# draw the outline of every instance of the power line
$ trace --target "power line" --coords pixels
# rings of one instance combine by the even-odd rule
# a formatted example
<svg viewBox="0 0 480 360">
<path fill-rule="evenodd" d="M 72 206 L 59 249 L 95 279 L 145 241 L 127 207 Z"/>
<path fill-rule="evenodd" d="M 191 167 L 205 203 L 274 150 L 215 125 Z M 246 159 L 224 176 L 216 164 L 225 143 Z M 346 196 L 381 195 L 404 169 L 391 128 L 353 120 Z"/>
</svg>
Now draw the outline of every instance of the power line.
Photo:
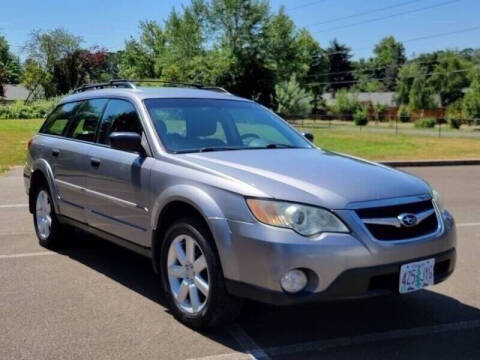
<svg viewBox="0 0 480 360">
<path fill-rule="evenodd" d="M 475 27 L 466 28 L 454 31 L 435 34 L 418 37 L 405 40 L 400 40 L 400 42 L 405 43 L 414 42 L 424 40 L 441 37 L 446 36 L 478 30 L 480 29 L 480 26 L 473 26 Z M 330 56 L 338 54 L 343 54 L 351 52 L 349 51 L 353 51 L 366 50 L 371 48 L 369 47 L 364 47 L 360 48 L 356 48 L 348 50 L 331 52 L 325 52 L 324 55 L 326 56 Z"/>
<path fill-rule="evenodd" d="M 363 21 L 335 27 L 315 32 L 316 33 L 322 33 L 331 31 L 336 30 L 343 29 L 360 25 L 368 24 L 374 22 L 376 22 L 392 18 L 418 12 L 425 11 L 431 9 L 436 8 L 458 2 L 463 0 L 450 0 L 444 2 L 415 9 L 413 9 L 389 15 L 371 19 Z"/>
<path fill-rule="evenodd" d="M 393 5 L 385 7 L 374 9 L 369 11 L 359 12 L 348 16 L 340 17 L 325 21 L 315 23 L 310 25 L 311 26 L 315 26 L 327 24 L 343 20 L 345 20 L 370 14 L 384 11 L 399 7 L 405 6 L 409 4 L 417 2 L 422 0 L 409 0 L 411 1 L 407 1 Z"/>
<path fill-rule="evenodd" d="M 474 26 L 474 27 L 458 30 L 459 31 L 446 32 L 432 35 L 419 37 L 403 41 L 404 43 L 407 42 L 411 42 L 429 39 L 456 34 L 463 33 L 480 29 L 480 26 Z"/>
<path fill-rule="evenodd" d="M 312 6 L 329 1 L 330 0 L 319 0 L 317 1 L 316 1 L 304 4 L 290 8 L 287 8 L 286 11 L 293 11 L 304 8 Z"/>
</svg>

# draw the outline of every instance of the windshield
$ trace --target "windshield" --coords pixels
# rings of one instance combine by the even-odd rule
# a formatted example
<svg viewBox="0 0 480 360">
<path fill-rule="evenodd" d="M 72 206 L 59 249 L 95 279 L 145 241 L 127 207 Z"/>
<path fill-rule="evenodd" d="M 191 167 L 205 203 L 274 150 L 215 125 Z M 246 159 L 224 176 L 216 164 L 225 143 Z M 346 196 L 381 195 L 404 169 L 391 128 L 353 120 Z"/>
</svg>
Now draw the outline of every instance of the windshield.
<svg viewBox="0 0 480 360">
<path fill-rule="evenodd" d="M 252 102 L 229 100 L 201 99 L 164 99 L 146 99 L 145 103 L 157 131 L 168 151 L 178 153 L 212 151 L 254 149 L 297 148 L 312 148 L 311 144 L 274 114 L 261 106 Z"/>
</svg>

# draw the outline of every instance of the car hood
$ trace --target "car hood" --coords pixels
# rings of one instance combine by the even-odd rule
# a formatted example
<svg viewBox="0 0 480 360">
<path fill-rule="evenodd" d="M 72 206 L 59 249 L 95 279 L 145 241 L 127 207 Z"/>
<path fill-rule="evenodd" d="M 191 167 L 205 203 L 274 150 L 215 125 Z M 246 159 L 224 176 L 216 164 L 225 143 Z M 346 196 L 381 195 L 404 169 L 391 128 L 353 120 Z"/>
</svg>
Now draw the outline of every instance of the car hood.
<svg viewBox="0 0 480 360">
<path fill-rule="evenodd" d="M 242 150 L 187 154 L 183 155 L 187 162 L 204 167 L 247 184 L 274 198 L 312 204 L 332 209 L 346 209 L 351 203 L 399 197 L 421 195 L 429 193 L 431 189 L 426 182 L 412 175 L 381 165 L 356 158 L 318 149 L 264 149 L 260 150 Z"/>
</svg>

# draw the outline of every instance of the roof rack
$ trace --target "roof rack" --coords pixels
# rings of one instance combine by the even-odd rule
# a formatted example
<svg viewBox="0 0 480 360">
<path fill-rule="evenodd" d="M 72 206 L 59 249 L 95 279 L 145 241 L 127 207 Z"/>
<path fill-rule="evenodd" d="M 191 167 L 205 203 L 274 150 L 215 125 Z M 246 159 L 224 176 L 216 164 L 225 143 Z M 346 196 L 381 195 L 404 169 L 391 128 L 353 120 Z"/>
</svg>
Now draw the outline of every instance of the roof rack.
<svg viewBox="0 0 480 360">
<path fill-rule="evenodd" d="M 88 90 L 92 90 L 101 89 L 109 87 L 116 88 L 126 88 L 135 89 L 136 87 L 133 83 L 127 80 L 116 79 L 108 82 L 92 84 L 85 84 L 79 87 L 74 89 L 73 94 L 83 92 Z"/>
<path fill-rule="evenodd" d="M 73 90 L 73 94 L 91 90 L 101 89 L 109 87 L 116 88 L 125 88 L 136 89 L 135 83 L 159 83 L 169 85 L 179 86 L 186 87 L 190 87 L 198 89 L 212 91 L 229 94 L 228 91 L 221 87 L 211 86 L 207 86 L 199 84 L 169 81 L 158 80 L 152 79 L 153 80 L 145 79 L 147 80 L 124 79 L 115 79 L 108 82 L 93 84 L 86 84 L 79 87 Z"/>
</svg>

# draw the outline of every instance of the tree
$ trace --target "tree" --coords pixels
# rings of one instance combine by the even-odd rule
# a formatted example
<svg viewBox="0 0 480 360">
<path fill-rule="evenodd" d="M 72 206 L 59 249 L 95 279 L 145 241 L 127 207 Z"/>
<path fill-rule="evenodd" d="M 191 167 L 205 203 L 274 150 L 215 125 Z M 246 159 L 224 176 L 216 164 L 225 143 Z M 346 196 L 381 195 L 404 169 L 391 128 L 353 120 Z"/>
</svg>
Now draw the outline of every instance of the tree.
<svg viewBox="0 0 480 360">
<path fill-rule="evenodd" d="M 35 30 L 30 34 L 30 38 L 25 47 L 28 55 L 28 58 L 35 61 L 47 71 L 52 71 L 54 66 L 58 61 L 66 56 L 71 54 L 80 49 L 80 45 L 83 41 L 82 37 L 76 36 L 61 28 L 57 28 L 49 32 L 43 32 L 39 30 Z"/>
<path fill-rule="evenodd" d="M 321 112 L 321 108 L 325 106 L 324 102 L 321 96 L 325 91 L 327 87 L 326 83 L 328 80 L 328 71 L 329 65 L 328 58 L 324 53 L 319 44 L 306 29 L 301 29 L 296 39 L 297 55 L 299 59 L 298 61 L 302 64 L 302 69 L 306 69 L 303 75 L 299 75 L 299 81 L 302 86 L 308 89 L 312 92 L 314 97 L 313 104 L 313 112 L 317 113 Z"/>
<path fill-rule="evenodd" d="M 468 119 L 480 119 L 480 74 L 478 70 L 471 72 L 472 81 L 464 97 L 462 105 L 463 112 L 464 116 Z"/>
<path fill-rule="evenodd" d="M 433 98 L 433 89 L 429 86 L 425 76 L 419 76 L 414 79 L 412 86 L 409 93 L 409 105 L 410 109 L 415 110 L 422 110 L 431 108 L 435 105 Z M 422 115 L 423 118 L 423 112 Z"/>
<path fill-rule="evenodd" d="M 286 117 L 305 117 L 311 114 L 313 97 L 313 95 L 308 91 L 301 88 L 294 75 L 287 81 L 281 82 L 275 86 L 276 96 L 276 101 L 278 105 L 277 112 Z"/>
<path fill-rule="evenodd" d="M 121 77 L 138 79 L 153 78 L 160 77 L 162 72 L 162 57 L 165 52 L 165 45 L 166 41 L 164 32 L 156 22 L 152 21 L 140 22 L 140 28 L 141 34 L 139 40 L 132 38 L 126 42 L 125 47 L 120 56 L 119 66 L 119 70 Z"/>
<path fill-rule="evenodd" d="M 0 71 L 2 75 L 2 79 L 0 83 L 18 84 L 22 75 L 22 67 L 19 58 L 14 55 L 10 50 L 10 46 L 4 36 L 0 36 Z"/>
<path fill-rule="evenodd" d="M 426 72 L 417 64 L 413 62 L 405 64 L 400 70 L 397 82 L 396 93 L 396 100 L 399 105 L 408 105 L 410 102 L 410 92 L 415 79 L 421 77 L 426 77 Z"/>
<path fill-rule="evenodd" d="M 52 77 L 52 75 L 48 73 L 36 62 L 32 60 L 27 60 L 24 66 L 25 70 L 22 82 L 32 95 L 40 94 L 44 95 L 44 89 L 42 84 L 50 84 Z"/>
<path fill-rule="evenodd" d="M 303 75 L 308 69 L 308 64 L 303 63 L 298 51 L 301 45 L 307 45 L 297 41 L 297 36 L 295 24 L 292 20 L 285 12 L 282 6 L 277 14 L 273 15 L 269 20 L 266 26 L 266 41 L 268 48 L 267 55 L 271 64 L 272 68 L 275 72 L 277 82 L 289 80 L 292 74 Z"/>
<path fill-rule="evenodd" d="M 51 81 L 52 78 L 56 78 L 58 83 L 70 83 L 72 79 L 58 79 L 63 74 L 67 74 L 71 76 L 71 72 L 76 70 L 69 69 L 70 71 L 65 71 L 68 66 L 77 66 L 71 63 L 77 61 L 74 54 L 79 51 L 82 38 L 74 35 L 63 29 L 58 28 L 48 32 L 43 32 L 38 30 L 34 31 L 30 34 L 30 38 L 25 47 L 30 62 L 36 64 L 30 66 L 30 70 L 35 74 L 29 74 L 29 81 L 35 77 L 44 90 L 46 97 L 56 96 L 61 93 Z M 42 77 L 37 76 L 40 72 L 49 75 Z M 35 87 L 39 84 L 30 86 Z"/>
<path fill-rule="evenodd" d="M 335 38 L 330 44 L 329 48 L 326 49 L 326 52 L 329 57 L 329 88 L 333 91 L 334 95 L 339 89 L 351 87 L 354 83 L 354 79 L 352 71 L 353 67 L 351 61 L 351 49 L 345 45 L 341 44 Z"/>
<path fill-rule="evenodd" d="M 384 90 L 391 91 L 395 89 L 396 81 L 401 66 L 406 62 L 405 49 L 402 43 L 396 41 L 393 36 L 388 36 L 380 41 L 374 48 L 375 59 L 373 60 L 375 65 L 375 77 L 383 79 L 382 81 Z"/>
<path fill-rule="evenodd" d="M 450 104 L 463 97 L 463 89 L 467 88 L 470 82 L 467 70 L 472 66 L 470 62 L 464 59 L 457 53 L 449 51 L 440 58 L 439 63 L 435 65 L 430 81 L 436 92 L 440 95 L 442 106 L 447 106 Z"/>
<path fill-rule="evenodd" d="M 219 39 L 219 47 L 230 59 L 229 69 L 218 81 L 236 94 L 259 101 L 264 104 L 269 105 L 273 97 L 275 73 L 269 63 L 267 55 L 268 49 L 265 36 L 269 18 L 269 6 L 267 0 L 212 0 L 207 10 L 209 26 L 213 37 Z"/>
<path fill-rule="evenodd" d="M 354 86 L 356 91 L 370 92 L 374 92 L 382 90 L 383 86 L 381 82 L 375 78 L 376 70 L 376 62 L 372 59 L 364 60 L 366 59 L 361 59 L 353 65 L 355 68 L 354 75 L 356 82 Z"/>
</svg>

